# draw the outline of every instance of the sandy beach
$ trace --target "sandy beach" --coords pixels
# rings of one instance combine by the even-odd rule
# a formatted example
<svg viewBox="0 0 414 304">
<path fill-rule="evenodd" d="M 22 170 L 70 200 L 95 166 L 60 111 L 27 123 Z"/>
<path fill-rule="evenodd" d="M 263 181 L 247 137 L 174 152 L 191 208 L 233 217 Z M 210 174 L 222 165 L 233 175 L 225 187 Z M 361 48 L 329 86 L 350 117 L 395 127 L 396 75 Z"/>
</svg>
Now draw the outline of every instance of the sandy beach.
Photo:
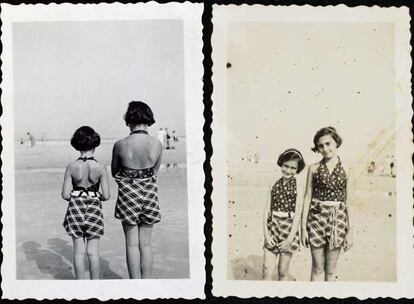
<svg viewBox="0 0 414 304">
<path fill-rule="evenodd" d="M 16 223 L 17 279 L 74 279 L 72 239 L 66 234 L 62 224 L 68 203 L 62 199 L 60 195 L 65 165 L 77 158 L 78 154 L 70 145 L 68 141 L 40 143 L 32 148 L 18 144 L 15 145 Z M 189 278 L 187 190 L 185 138 L 180 138 L 176 149 L 163 151 L 163 164 L 158 177 L 159 192 L 162 221 L 153 228 L 153 236 L 154 278 L 167 279 Z M 103 203 L 105 233 L 100 242 L 100 250 L 102 279 L 128 279 L 128 274 L 126 265 L 124 237 L 120 221 L 114 218 L 114 211 L 117 194 L 117 186 L 114 180 L 110 178 L 111 199 Z M 102 142 L 95 152 L 95 158 L 106 165 L 110 164 L 113 141 L 109 140 Z M 165 165 L 177 163 L 175 167 Z"/>
<path fill-rule="evenodd" d="M 359 178 L 355 194 L 354 209 L 354 246 L 349 252 L 342 253 L 338 262 L 337 275 L 337 281 L 374 282 L 387 282 L 396 280 L 396 210 L 395 179 L 391 177 L 370 175 L 365 174 Z M 252 164 L 247 167 L 233 166 L 239 168 L 232 171 L 229 176 L 228 205 L 228 278 L 239 280 L 262 280 L 263 246 L 263 224 L 262 217 L 265 204 L 266 185 L 277 177 L 276 172 L 265 170 L 263 166 Z M 293 255 L 290 270 L 294 278 L 299 281 L 308 281 L 310 277 L 311 263 L 310 248 L 301 247 L 300 251 Z M 242 174 L 246 169 L 250 174 Z"/>
</svg>

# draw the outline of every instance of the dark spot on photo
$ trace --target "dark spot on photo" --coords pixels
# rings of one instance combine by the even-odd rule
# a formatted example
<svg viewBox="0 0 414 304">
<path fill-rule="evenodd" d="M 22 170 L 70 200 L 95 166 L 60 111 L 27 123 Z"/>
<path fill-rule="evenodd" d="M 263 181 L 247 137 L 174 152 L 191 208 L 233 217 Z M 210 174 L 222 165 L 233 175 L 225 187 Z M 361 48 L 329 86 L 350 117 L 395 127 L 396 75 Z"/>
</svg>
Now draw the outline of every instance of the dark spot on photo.
<svg viewBox="0 0 414 304">
<path fill-rule="evenodd" d="M 227 62 L 226 66 L 227 68 L 231 68 L 232 66 L 233 65 L 229 62 Z"/>
</svg>

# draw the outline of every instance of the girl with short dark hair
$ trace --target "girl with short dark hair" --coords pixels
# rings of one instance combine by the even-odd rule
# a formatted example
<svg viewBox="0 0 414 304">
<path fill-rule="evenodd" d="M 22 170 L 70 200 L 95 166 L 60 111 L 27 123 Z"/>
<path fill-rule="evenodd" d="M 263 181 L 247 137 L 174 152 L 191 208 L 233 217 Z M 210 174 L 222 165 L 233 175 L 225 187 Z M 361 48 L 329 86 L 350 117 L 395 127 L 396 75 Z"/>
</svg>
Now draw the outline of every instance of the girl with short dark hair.
<svg viewBox="0 0 414 304">
<path fill-rule="evenodd" d="M 118 197 L 115 210 L 115 217 L 121 220 L 124 232 L 126 244 L 126 256 L 129 275 L 131 279 L 140 278 L 151 278 L 153 262 L 152 258 L 151 237 L 153 225 L 161 220 L 158 198 L 158 187 L 156 181 L 156 176 L 161 164 L 162 145 L 159 141 L 148 134 L 147 128 L 155 123 L 152 111 L 148 105 L 139 101 L 131 101 L 128 106 L 124 119 L 131 132 L 128 136 L 116 142 L 113 148 L 112 162 L 111 166 L 112 174 L 118 185 Z"/>
</svg>

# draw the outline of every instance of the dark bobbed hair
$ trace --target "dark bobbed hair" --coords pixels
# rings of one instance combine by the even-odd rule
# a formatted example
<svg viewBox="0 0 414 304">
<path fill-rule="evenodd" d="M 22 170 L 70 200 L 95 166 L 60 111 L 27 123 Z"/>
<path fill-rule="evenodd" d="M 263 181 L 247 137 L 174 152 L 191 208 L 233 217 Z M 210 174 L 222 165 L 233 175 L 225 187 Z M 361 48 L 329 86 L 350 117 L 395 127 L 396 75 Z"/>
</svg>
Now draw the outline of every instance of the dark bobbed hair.
<svg viewBox="0 0 414 304">
<path fill-rule="evenodd" d="M 284 163 L 291 160 L 297 160 L 298 162 L 298 166 L 297 173 L 299 173 L 304 169 L 305 165 L 305 163 L 302 155 L 300 151 L 296 149 L 286 149 L 279 157 L 277 163 L 279 167 L 282 167 L 283 163 Z"/>
<path fill-rule="evenodd" d="M 88 151 L 94 149 L 100 145 L 100 138 L 99 134 L 94 131 L 95 130 L 88 126 L 82 126 L 76 130 L 71 140 L 71 144 L 76 150 L 81 151 Z"/>
<path fill-rule="evenodd" d="M 315 146 L 310 149 L 314 152 L 319 152 L 317 148 L 317 143 L 320 138 L 324 136 L 329 135 L 333 138 L 337 145 L 337 147 L 340 147 L 343 141 L 342 139 L 334 127 L 325 127 L 319 130 L 318 130 L 314 137 L 313 141 L 314 145 Z"/>
<path fill-rule="evenodd" d="M 127 126 L 143 124 L 150 126 L 154 124 L 155 122 L 151 108 L 145 103 L 140 101 L 131 101 L 128 106 L 127 112 L 125 113 L 124 118 L 125 122 Z"/>
</svg>

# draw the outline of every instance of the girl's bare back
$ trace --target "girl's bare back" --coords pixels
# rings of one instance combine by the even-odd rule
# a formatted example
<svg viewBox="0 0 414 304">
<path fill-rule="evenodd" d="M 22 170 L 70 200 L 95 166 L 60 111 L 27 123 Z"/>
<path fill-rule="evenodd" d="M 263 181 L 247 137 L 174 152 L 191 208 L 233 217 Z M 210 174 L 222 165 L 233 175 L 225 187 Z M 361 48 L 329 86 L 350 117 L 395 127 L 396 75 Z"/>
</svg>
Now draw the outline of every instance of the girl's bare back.
<svg viewBox="0 0 414 304">
<path fill-rule="evenodd" d="M 162 151 L 162 146 L 160 142 L 156 139 L 148 135 L 144 134 L 133 134 L 119 141 L 115 144 L 114 151 L 118 157 L 120 165 L 127 168 L 137 169 L 141 169 L 150 168 L 154 167 L 159 159 Z"/>
<path fill-rule="evenodd" d="M 83 187 L 87 188 L 98 183 L 100 181 L 102 174 L 102 165 L 93 160 L 81 161 L 78 160 L 70 164 L 69 167 L 72 179 L 73 186 Z"/>
</svg>

